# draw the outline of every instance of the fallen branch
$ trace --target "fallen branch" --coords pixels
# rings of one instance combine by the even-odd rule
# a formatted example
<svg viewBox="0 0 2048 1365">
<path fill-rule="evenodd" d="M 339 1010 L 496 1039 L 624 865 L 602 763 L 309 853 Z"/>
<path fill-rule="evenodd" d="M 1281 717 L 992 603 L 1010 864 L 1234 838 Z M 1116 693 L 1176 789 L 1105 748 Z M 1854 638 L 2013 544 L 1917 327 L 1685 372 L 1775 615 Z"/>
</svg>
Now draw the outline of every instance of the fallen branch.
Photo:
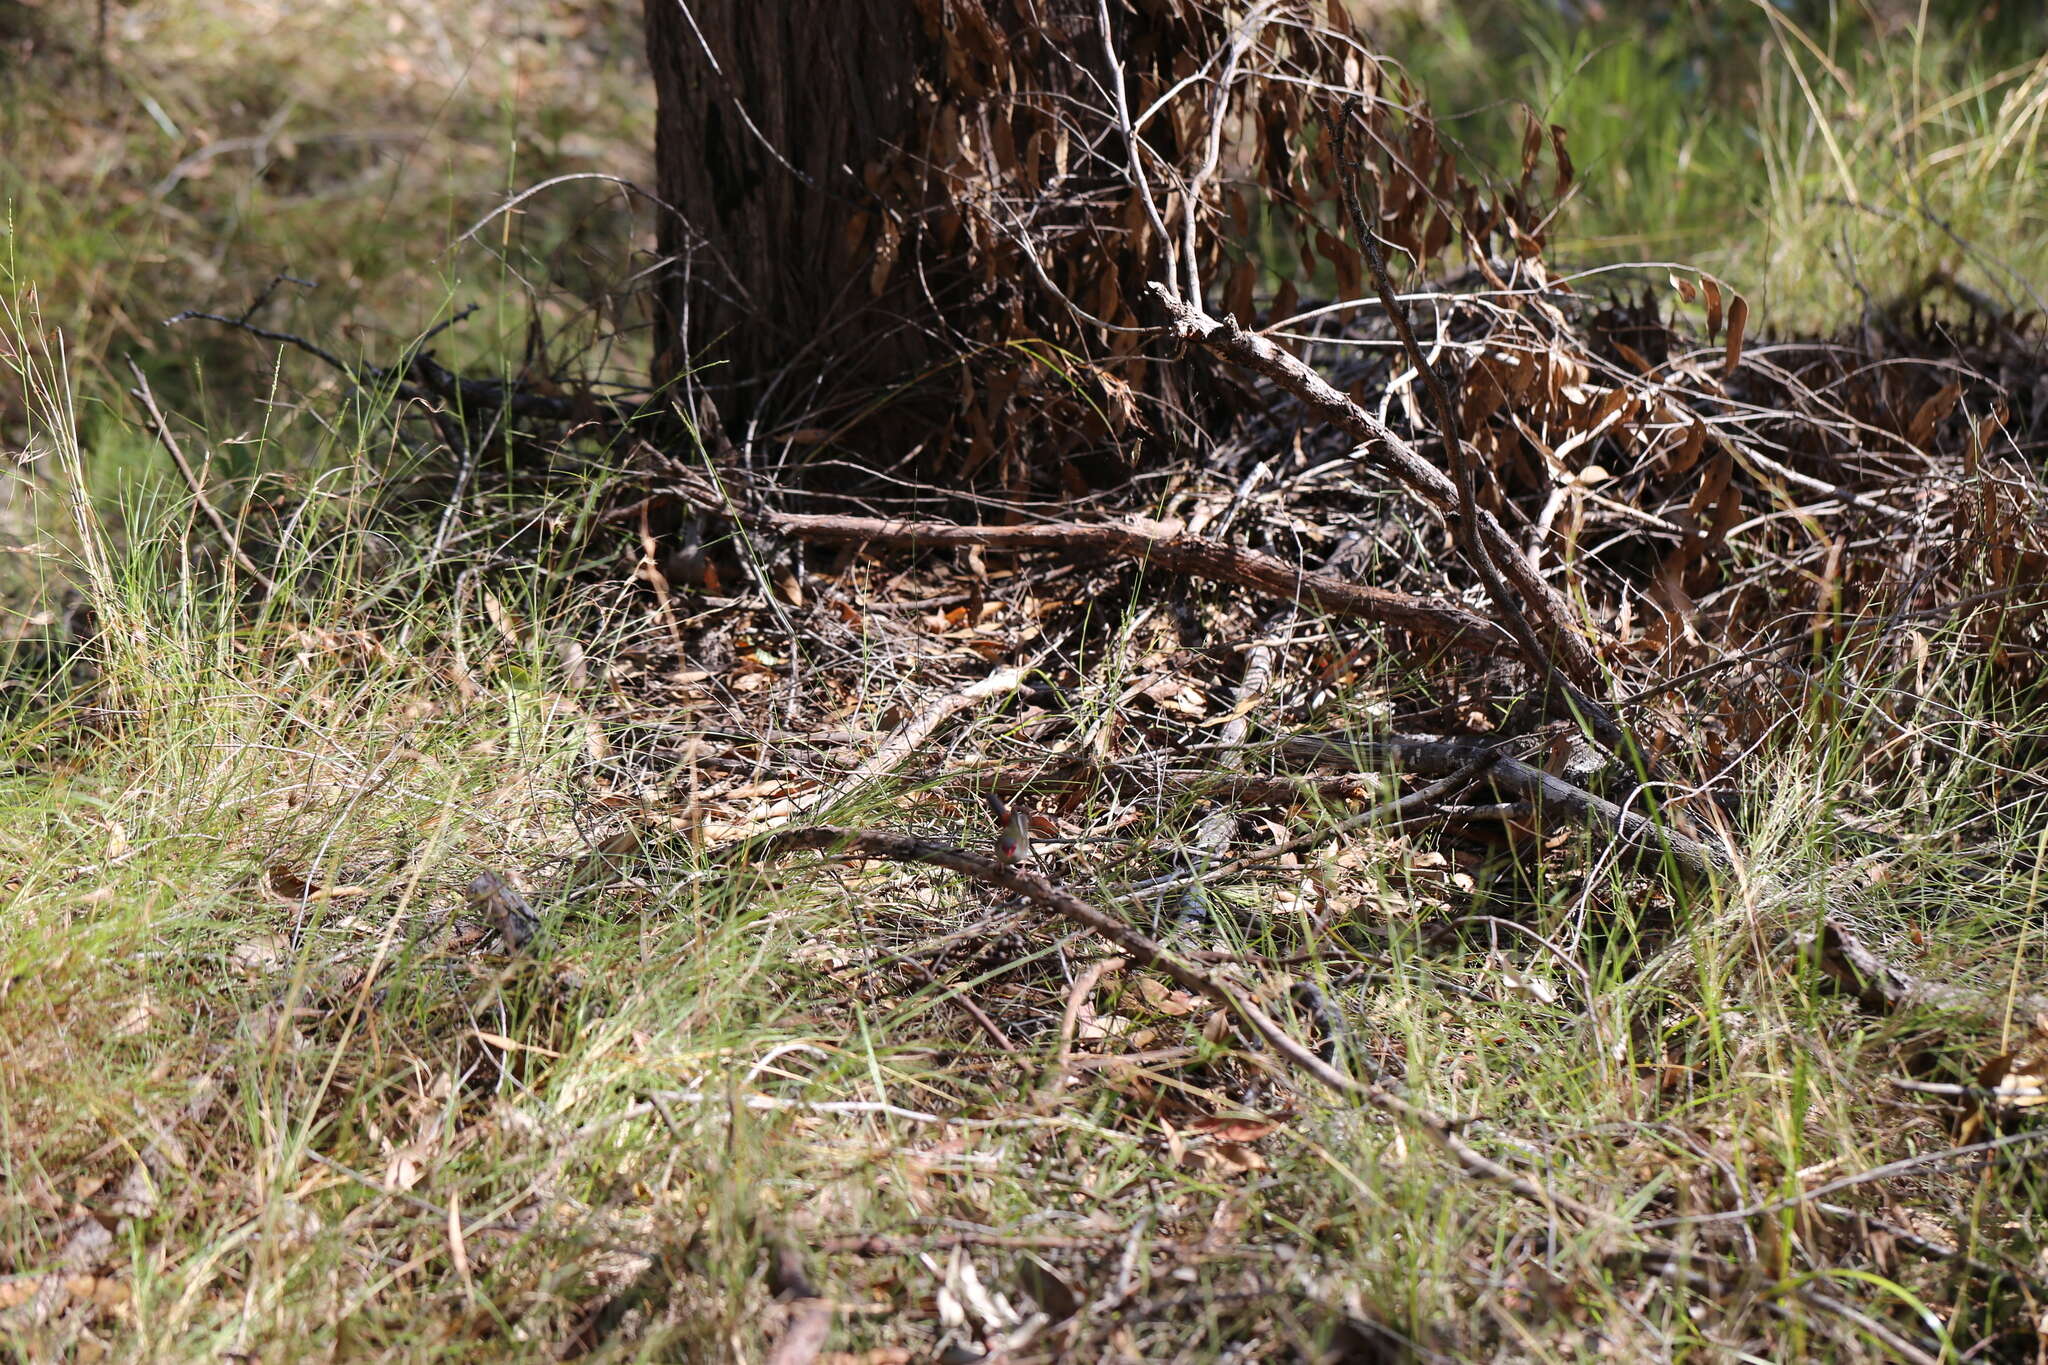
<svg viewBox="0 0 2048 1365">
<path fill-rule="evenodd" d="M 1460 1138 L 1452 1121 L 1416 1105 L 1379 1084 L 1361 1081 L 1337 1069 L 1273 1020 L 1233 983 L 1199 968 L 1107 912 L 1022 867 L 1003 865 L 984 855 L 891 832 L 826 826 L 785 829 L 732 847 L 725 856 L 731 860 L 765 858 L 798 848 L 916 863 L 952 870 L 1033 901 L 1107 940 L 1128 958 L 1162 972 L 1177 984 L 1214 1002 L 1291 1065 L 1331 1090 L 1359 1100 L 1431 1139 L 1472 1175 L 1499 1184 L 1548 1211 L 1567 1213 L 1586 1225 L 1613 1225 L 1618 1221 L 1611 1213 L 1550 1190 L 1484 1155 Z"/>
<path fill-rule="evenodd" d="M 1408 795 L 1383 803 L 1333 824 L 1222 863 L 1133 884 L 1126 895 L 1157 894 L 1198 879 L 1205 881 L 1232 875 L 1246 868 L 1326 843 L 1358 829 L 1369 827 L 1389 818 L 1423 810 L 1475 779 L 1498 758 L 1489 750 L 1468 761 L 1458 772 Z"/>
<path fill-rule="evenodd" d="M 1633 859 L 1653 861 L 1667 856 L 1688 882 L 1703 883 L 1734 872 L 1735 866 L 1727 854 L 1636 811 L 1626 809 L 1520 760 L 1495 754 L 1486 740 L 1388 734 L 1344 739 L 1305 737 L 1282 742 L 1278 752 L 1292 761 L 1315 765 L 1343 765 L 1366 773 L 1392 768 L 1432 777 L 1450 777 L 1483 756 L 1493 755 L 1481 781 L 1527 801 L 1541 813 L 1556 811 L 1613 839 Z"/>
<path fill-rule="evenodd" d="M 1440 515 L 1450 519 L 1458 516 L 1459 492 L 1451 477 L 1421 456 L 1412 445 L 1302 362 L 1263 336 L 1245 331 L 1232 317 L 1216 320 L 1160 282 L 1153 282 L 1148 291 L 1164 305 L 1171 319 L 1168 330 L 1176 339 L 1201 345 L 1231 363 L 1263 375 L 1306 404 L 1317 416 L 1361 442 L 1368 457 L 1382 464 Z M 1588 692 L 1602 686 L 1603 673 L 1590 644 L 1574 625 L 1571 610 L 1561 595 L 1533 568 L 1492 513 L 1480 507 L 1474 518 L 1474 533 L 1520 595 L 1545 616 L 1558 662 L 1566 677 Z M 1543 657 L 1527 660 L 1541 669 Z"/>
<path fill-rule="evenodd" d="M 1833 892 L 1791 885 L 1775 878 L 1752 875 L 1743 880 L 1754 914 L 1790 909 L 1804 895 L 1815 895 L 1822 901 L 1818 934 L 1796 936 L 1790 941 L 1798 954 L 1818 948 L 1817 965 L 1828 981 L 1874 1014 L 1893 1014 L 1918 1006 L 1982 1019 L 2048 1020 L 2048 996 L 2016 995 L 1924 980 L 1888 962 L 1848 927 Z M 1578 822 L 1613 840 L 1634 863 L 1649 865 L 1665 864 L 1690 886 L 1710 886 L 1737 873 L 1737 865 L 1727 853 L 1642 814 L 1624 808 L 1522 761 L 1496 756 L 1482 780 L 1529 802 L 1539 815 L 1555 813 Z M 1342 765 L 1364 773 L 1393 768 L 1428 776 L 1451 775 L 1488 748 L 1485 741 L 1390 734 L 1349 739 L 1298 738 L 1281 743 L 1279 753 L 1296 762 L 1318 765 Z"/>
<path fill-rule="evenodd" d="M 1817 966 L 1830 982 L 1873 1014 L 1892 1014 L 1919 1007 L 1998 1020 L 2008 1017 L 2025 1026 L 2040 1027 L 2048 1023 L 2048 997 L 1980 991 L 1946 982 L 1924 980 L 1897 967 L 1869 948 L 1832 913 L 1824 917 L 1818 935 L 1802 939 L 1802 946 L 1817 947 Z"/>
<path fill-rule="evenodd" d="M 1306 571 L 1273 556 L 1182 533 L 1156 523 L 1060 523 L 1003 527 L 765 511 L 739 511 L 721 502 L 708 507 L 722 515 L 739 515 L 749 523 L 790 538 L 825 544 L 869 544 L 924 548 L 971 546 L 1008 552 L 1045 551 L 1077 559 L 1126 559 L 1163 572 L 1226 582 L 1270 597 L 1296 601 L 1332 616 L 1373 621 L 1411 631 L 1472 654 L 1493 655 L 1518 652 L 1513 638 L 1494 622 L 1453 604 L 1353 583 L 1334 575 Z"/>
</svg>

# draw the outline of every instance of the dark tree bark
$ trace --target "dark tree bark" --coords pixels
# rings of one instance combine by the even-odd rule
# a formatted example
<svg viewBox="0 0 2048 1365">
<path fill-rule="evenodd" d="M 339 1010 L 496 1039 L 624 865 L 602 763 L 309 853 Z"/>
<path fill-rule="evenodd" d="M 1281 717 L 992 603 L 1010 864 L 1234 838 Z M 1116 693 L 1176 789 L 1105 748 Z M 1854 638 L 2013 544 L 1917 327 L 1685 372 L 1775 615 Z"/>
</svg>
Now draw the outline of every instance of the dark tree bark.
<svg viewBox="0 0 2048 1365">
<path fill-rule="evenodd" d="M 675 211 L 662 217 L 660 249 L 668 265 L 657 284 L 658 378 L 665 381 L 706 363 L 721 367 L 699 378 L 712 391 L 736 395 L 728 409 L 745 409 L 782 371 L 802 367 L 806 357 L 847 352 L 845 334 L 862 325 L 873 301 L 868 284 L 876 245 L 868 229 L 877 197 L 869 185 L 887 156 L 915 136 L 920 109 L 914 86 L 930 57 L 916 5 L 902 0 L 646 0 L 646 38 L 659 103 L 656 152 L 659 196 Z M 911 360 L 915 335 L 877 326 L 866 365 L 885 372 Z"/>
<path fill-rule="evenodd" d="M 894 463 L 914 452 L 920 474 L 1010 492 L 1081 489 L 1122 476 L 1147 443 L 1172 449 L 1197 436 L 1227 391 L 1193 402 L 1178 367 L 1153 365 L 1146 354 L 1144 287 L 1157 280 L 1251 321 L 1261 268 L 1250 249 L 1259 239 L 1281 243 L 1288 269 L 1324 254 L 1342 279 L 1358 276 L 1358 257 L 1323 227 L 1324 177 L 1310 173 L 1320 89 L 1371 89 L 1378 74 L 1330 0 L 1283 0 L 1255 7 L 1196 0 L 646 0 L 647 43 L 659 102 L 657 160 L 664 264 L 656 275 L 656 382 L 684 381 L 712 396 L 729 429 L 754 417 L 845 455 Z M 1456 236 L 1463 188 L 1431 126 L 1393 127 L 1395 105 L 1374 103 L 1390 196 L 1383 234 L 1429 257 Z M 1293 311 L 1294 289 L 1282 287 L 1268 317 Z"/>
</svg>

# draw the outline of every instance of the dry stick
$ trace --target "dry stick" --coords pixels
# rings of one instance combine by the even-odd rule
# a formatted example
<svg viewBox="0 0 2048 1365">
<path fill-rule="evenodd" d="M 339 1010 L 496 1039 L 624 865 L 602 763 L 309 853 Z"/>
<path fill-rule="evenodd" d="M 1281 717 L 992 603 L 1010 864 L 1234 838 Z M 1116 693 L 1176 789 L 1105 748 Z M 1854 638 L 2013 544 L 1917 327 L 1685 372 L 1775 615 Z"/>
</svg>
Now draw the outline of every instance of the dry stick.
<svg viewBox="0 0 2048 1365">
<path fill-rule="evenodd" d="M 1384 250 L 1361 205 L 1357 188 L 1364 171 L 1354 152 L 1348 125 L 1360 108 L 1355 96 L 1346 101 L 1342 113 L 1324 119 L 1336 162 L 1340 196 L 1385 312 L 1410 362 L 1421 379 L 1435 409 L 1445 467 L 1452 473 L 1457 493 L 1456 514 L 1448 520 L 1460 554 L 1480 577 L 1485 589 L 1532 664 L 1541 669 L 1546 692 L 1554 686 L 1558 671 L 1551 652 L 1524 617 L 1525 607 L 1509 589 L 1490 550 L 1477 535 L 1478 516 L 1475 464 L 1463 444 L 1460 420 L 1442 377 L 1416 341 L 1406 308 L 1394 288 Z M 1562 631 L 1564 618 L 1552 614 L 1552 631 Z M 1580 681 L 1591 687 L 1598 675 Z"/>
<path fill-rule="evenodd" d="M 1942 1359 L 1920 1348 L 1889 1326 L 1832 1296 L 1816 1291 L 1809 1285 L 1801 1285 L 1793 1291 L 1794 1297 L 1811 1307 L 1839 1316 L 1890 1350 L 1908 1365 L 1942 1365 Z"/>
<path fill-rule="evenodd" d="M 964 989 L 946 987 L 922 963 L 906 959 L 906 963 L 924 979 L 926 983 L 942 990 L 968 1013 L 973 1020 L 990 1038 L 1002 1052 L 1016 1052 L 1016 1046 L 1001 1029 L 974 1000 L 971 994 Z"/>
<path fill-rule="evenodd" d="M 784 822 L 853 794 L 867 783 L 901 765 L 945 720 L 983 701 L 1015 691 L 1022 683 L 1026 670 L 1014 667 L 1001 669 L 986 678 L 946 696 L 892 732 L 872 756 L 859 765 L 847 778 L 832 788 L 824 789 L 794 803 L 795 809 L 780 818 Z"/>
<path fill-rule="evenodd" d="M 1232 875 L 1249 867 L 1326 843 L 1360 828 L 1368 827 L 1392 816 L 1406 814 L 1430 805 L 1476 778 L 1496 761 L 1496 755 L 1488 751 L 1470 760 L 1460 771 L 1403 797 L 1380 804 L 1323 829 L 1310 831 L 1294 838 L 1197 872 L 1181 873 L 1131 886 L 1125 895 L 1150 895 L 1174 888 L 1199 876 L 1204 880 Z"/>
<path fill-rule="evenodd" d="M 1339 765 L 1370 773 L 1390 767 L 1429 776 L 1453 776 L 1483 753 L 1492 757 L 1485 778 L 1491 786 L 1526 800 L 1543 812 L 1558 811 L 1618 841 L 1632 857 L 1647 859 L 1669 856 L 1688 881 L 1701 882 L 1736 870 L 1726 854 L 1632 810 L 1628 810 L 1520 760 L 1494 753 L 1487 740 L 1389 734 L 1348 738 L 1300 737 L 1282 742 L 1277 751 L 1290 760 L 1311 765 Z"/>
<path fill-rule="evenodd" d="M 974 546 L 1012 552 L 1042 550 L 1076 558 L 1134 559 L 1150 569 L 1231 583 L 1271 597 L 1298 601 L 1333 616 L 1375 621 L 1407 630 L 1469 653 L 1496 655 L 1517 650 L 1513 637 L 1491 620 L 1452 604 L 1353 583 L 1335 575 L 1308 572 L 1273 556 L 1183 534 L 1157 524 L 1062 523 L 1000 527 L 762 511 L 736 514 L 773 532 L 814 543 L 891 545 L 918 548 Z M 736 509 L 721 507 L 715 510 L 731 516 Z"/>
<path fill-rule="evenodd" d="M 276 593 L 276 584 L 260 570 L 243 550 L 222 514 L 210 501 L 194 470 L 188 462 L 158 405 L 143 373 L 131 356 L 127 362 L 138 387 L 130 392 L 144 406 L 159 439 L 166 448 L 199 507 L 212 523 L 235 562 L 270 594 Z"/>
<path fill-rule="evenodd" d="M 1361 442 L 1368 457 L 1380 462 L 1447 520 L 1457 517 L 1458 490 L 1450 477 L 1423 458 L 1414 447 L 1292 355 L 1264 337 L 1245 331 L 1231 316 L 1218 321 L 1155 280 L 1147 289 L 1170 313 L 1169 332 L 1179 340 L 1202 345 L 1229 362 L 1263 375 L 1306 404 L 1320 418 Z M 1554 588 L 1523 558 L 1494 514 L 1480 507 L 1475 516 L 1477 537 L 1524 602 L 1536 604 L 1551 625 L 1549 640 L 1558 667 L 1573 686 L 1571 699 L 1602 743 L 1620 752 L 1627 741 L 1609 711 L 1591 695 L 1600 685 L 1601 669 L 1590 645 L 1571 625 L 1571 610 Z M 1518 640 L 1514 647 L 1533 668 L 1544 669 L 1549 655 L 1539 649 L 1532 658 Z"/>
<path fill-rule="evenodd" d="M 982 776 L 983 788 L 1005 799 L 1029 791 L 1043 798 L 1050 792 L 1092 790 L 1095 783 L 1115 793 L 1136 792 L 1151 801 L 1162 789 L 1226 798 L 1240 805 L 1292 806 L 1313 801 L 1328 805 L 1378 797 L 1385 788 L 1377 778 L 1349 772 L 1317 778 L 1285 774 L 1221 773 L 1208 769 L 1153 769 L 1122 760 L 1102 763 L 1068 764 L 1045 772 L 1016 766 L 993 770 Z M 958 774 L 933 770 L 922 775 L 934 781 Z"/>
<path fill-rule="evenodd" d="M 1124 958 L 1110 957 L 1095 961 L 1077 978 L 1069 992 L 1059 1030 L 1059 1045 L 1055 1058 L 1040 1082 L 1039 1092 L 1050 1098 L 1058 1097 L 1072 1064 L 1072 1048 L 1082 1009 L 1087 1005 L 1102 977 L 1123 969 L 1126 964 Z"/>
<path fill-rule="evenodd" d="M 1816 947 L 1819 969 L 1870 1012 L 1887 1014 L 1918 1006 L 1984 1018 L 2003 1018 L 2009 1003 L 2014 1013 L 2048 1020 L 2048 998 L 2032 995 L 2013 997 L 1920 978 L 1898 968 L 1868 947 L 1849 927 L 1824 886 L 1819 934 L 1794 939 L 1800 953 Z M 1517 759 L 1498 757 L 1486 775 L 1489 784 L 1528 800 L 1543 813 L 1558 812 L 1618 842 L 1631 859 L 1651 864 L 1667 857 L 1682 881 L 1703 886 L 1738 871 L 1726 852 L 1597 796 Z M 1451 774 L 1483 748 L 1484 741 L 1388 734 L 1348 739 L 1296 738 L 1279 745 L 1281 755 L 1311 765 L 1338 765 L 1369 773 L 1391 766 L 1422 774 Z M 1754 877 L 1748 883 L 1756 913 L 1790 906 L 1801 890 L 1772 878 Z"/>
<path fill-rule="evenodd" d="M 1872 1229 L 1881 1232 L 1895 1243 L 1926 1258 L 1950 1263 L 1992 1281 L 2008 1281 L 2037 1298 L 2048 1298 L 2048 1284 L 2019 1269 L 1987 1263 L 1960 1250 L 1864 1211 L 1821 1200 L 1814 1200 L 1806 1205 L 1831 1218 L 1854 1224 L 1867 1235 Z"/>
<path fill-rule="evenodd" d="M 989 1247 L 1018 1250 L 1086 1250 L 1119 1249 L 1128 1243 L 1128 1234 L 1085 1236 L 952 1231 L 905 1235 L 867 1234 L 826 1238 L 813 1243 L 814 1250 L 826 1255 L 850 1254 L 865 1257 L 899 1256 L 952 1248 Z M 1192 1254 L 1204 1249 L 1200 1243 L 1153 1239 L 1147 1244 L 1158 1251 Z M 1233 1250 L 1264 1255 L 1272 1254 L 1271 1248 L 1249 1246 Z"/>
<path fill-rule="evenodd" d="M 730 857 L 767 857 L 783 851 L 806 848 L 941 867 L 979 880 L 1041 904 L 1112 943 L 1125 956 L 1157 969 L 1184 988 L 1206 997 L 1233 1015 L 1291 1065 L 1332 1090 L 1357 1099 L 1421 1133 L 1445 1149 L 1471 1174 L 1501 1185 L 1546 1210 L 1568 1213 L 1585 1225 L 1615 1225 L 1620 1221 L 1611 1213 L 1550 1190 L 1482 1154 L 1457 1135 L 1455 1124 L 1378 1084 L 1361 1081 L 1333 1067 L 1274 1021 L 1236 986 L 1193 965 L 1110 914 L 1035 874 L 968 851 L 891 832 L 826 826 L 785 829 L 734 847 Z"/>
</svg>

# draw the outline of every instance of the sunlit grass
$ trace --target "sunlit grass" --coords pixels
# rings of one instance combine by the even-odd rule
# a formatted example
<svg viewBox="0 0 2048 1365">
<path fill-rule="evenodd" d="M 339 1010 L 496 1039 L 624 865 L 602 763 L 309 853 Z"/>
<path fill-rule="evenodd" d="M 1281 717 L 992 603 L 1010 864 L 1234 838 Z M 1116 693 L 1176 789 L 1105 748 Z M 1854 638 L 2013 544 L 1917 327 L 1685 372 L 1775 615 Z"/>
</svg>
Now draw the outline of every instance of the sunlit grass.
<svg viewBox="0 0 2048 1365">
<path fill-rule="evenodd" d="M 1517 3 L 1436 9 L 1398 54 L 1430 91 L 1450 130 L 1497 170 L 1516 169 L 1523 108 L 1566 129 L 1578 179 L 1572 200 L 1553 219 L 1549 240 L 1553 262 L 1683 261 L 1717 272 L 1759 304 L 1759 322 L 1781 333 L 1826 332 L 1916 298 L 1931 275 L 1948 274 L 2008 311 L 2040 311 L 2048 266 L 2048 176 L 2043 173 L 2042 121 L 2048 117 L 2048 67 L 2038 15 L 1989 24 L 1972 7 L 1942 6 L 1887 24 L 1849 7 L 1828 16 L 1807 7 L 1731 4 L 1572 18 L 1553 5 Z M 1938 291 L 1936 302 L 1955 310 L 1954 296 Z"/>
</svg>

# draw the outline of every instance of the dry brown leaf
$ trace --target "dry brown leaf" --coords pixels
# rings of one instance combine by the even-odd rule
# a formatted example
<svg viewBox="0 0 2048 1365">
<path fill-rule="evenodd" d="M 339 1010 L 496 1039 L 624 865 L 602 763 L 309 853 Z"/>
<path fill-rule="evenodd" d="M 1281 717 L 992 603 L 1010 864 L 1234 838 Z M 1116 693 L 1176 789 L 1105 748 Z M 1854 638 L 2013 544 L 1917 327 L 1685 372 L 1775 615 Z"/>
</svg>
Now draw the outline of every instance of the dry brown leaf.
<svg viewBox="0 0 2048 1365">
<path fill-rule="evenodd" d="M 1193 1149 L 1209 1173 L 1218 1176 L 1244 1175 L 1266 1169 L 1267 1163 L 1261 1153 L 1251 1146 L 1239 1142 L 1223 1141 Z"/>
<path fill-rule="evenodd" d="M 1728 314 L 1728 330 L 1723 371 L 1724 377 L 1732 374 L 1740 361 L 1744 333 L 1749 313 L 1749 306 L 1745 298 L 1737 293 L 1729 305 Z"/>
<path fill-rule="evenodd" d="M 1978 1083 L 1991 1091 L 1996 1104 L 2009 1109 L 2030 1108 L 2048 1104 L 2048 1054 L 2008 1053 L 1994 1058 L 1979 1071 Z"/>
<path fill-rule="evenodd" d="M 559 1058 L 564 1054 L 538 1045 L 522 1043 L 499 1034 L 478 1029 L 474 1031 L 474 1036 L 480 1041 L 490 1046 L 507 1051 L 523 1051 L 551 1058 Z"/>
<path fill-rule="evenodd" d="M 1510 994 L 1535 1003 L 1546 1005 L 1555 1004 L 1559 998 L 1556 989 L 1541 977 L 1507 968 L 1501 972 L 1502 983 Z"/>
<path fill-rule="evenodd" d="M 1283 1125 L 1281 1121 L 1264 1117 L 1248 1117 L 1215 1115 L 1197 1118 L 1187 1125 L 1189 1131 L 1213 1137 L 1221 1141 L 1239 1143 L 1255 1141 L 1278 1131 Z"/>
<path fill-rule="evenodd" d="M 901 231 L 893 218 L 885 213 L 881 219 L 869 280 L 871 295 L 879 298 L 886 287 L 896 260 L 901 241 Z"/>
<path fill-rule="evenodd" d="M 425 1162 L 432 1152 L 431 1143 L 411 1143 L 396 1149 L 386 1163 L 383 1174 L 384 1185 L 397 1190 L 411 1190 L 425 1175 Z"/>
<path fill-rule="evenodd" d="M 230 962 L 240 969 L 253 975 L 272 969 L 285 960 L 289 947 L 288 940 L 281 934 L 259 932 L 244 936 L 230 952 Z"/>
<path fill-rule="evenodd" d="M 487 617 L 503 639 L 514 648 L 523 648 L 523 626 L 518 617 L 505 606 L 495 593 L 485 590 L 483 599 Z"/>
<path fill-rule="evenodd" d="M 111 1031 L 114 1037 L 132 1037 L 146 1032 L 163 1013 L 163 1007 L 145 990 L 135 997 L 112 1026 Z"/>
<path fill-rule="evenodd" d="M 1156 978 L 1144 977 L 1138 981 L 1138 988 L 1141 996 L 1149 1006 L 1158 1013 L 1172 1017 L 1180 1017 L 1192 1013 L 1201 1007 L 1201 1002 L 1189 993 L 1175 990 Z"/>
<path fill-rule="evenodd" d="M 1954 410 L 1962 393 L 1961 382 L 1951 382 L 1922 403 L 1911 420 L 1907 433 L 1908 443 L 1923 451 L 1929 451 L 1929 444 L 1936 426 Z"/>
</svg>

